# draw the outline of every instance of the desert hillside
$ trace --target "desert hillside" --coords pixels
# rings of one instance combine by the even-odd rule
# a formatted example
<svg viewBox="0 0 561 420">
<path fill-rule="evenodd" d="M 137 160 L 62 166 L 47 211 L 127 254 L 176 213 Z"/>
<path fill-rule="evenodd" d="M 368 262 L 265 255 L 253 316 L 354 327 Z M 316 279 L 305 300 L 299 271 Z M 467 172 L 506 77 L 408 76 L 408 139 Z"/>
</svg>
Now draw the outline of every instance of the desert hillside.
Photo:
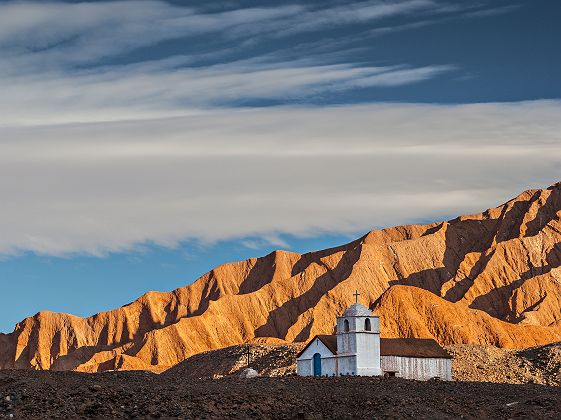
<svg viewBox="0 0 561 420">
<path fill-rule="evenodd" d="M 171 378 L 208 379 L 212 378 L 216 379 L 227 376 L 238 376 L 248 365 L 248 351 L 249 353 L 249 366 L 257 371 L 259 376 L 278 377 L 296 374 L 296 356 L 305 347 L 305 343 L 269 344 L 271 343 L 262 344 L 248 343 L 200 353 L 192 356 L 175 366 L 169 369 L 163 374 Z"/>
<path fill-rule="evenodd" d="M 336 248 L 304 254 L 276 251 L 266 256 L 219 266 L 188 286 L 169 292 L 149 292 L 126 306 L 86 318 L 51 312 L 41 312 L 20 322 L 11 334 L 0 334 L 0 368 L 14 368 L 92 371 L 128 369 L 164 370 L 197 353 L 252 341 L 271 342 L 304 342 L 314 335 L 332 332 L 335 319 L 353 300 L 352 291 L 359 288 L 362 303 L 368 305 L 382 317 L 382 335 L 388 337 L 432 337 L 443 345 L 462 344 L 492 345 L 503 348 L 522 348 L 561 341 L 561 182 L 547 189 L 526 191 L 507 203 L 479 214 L 467 215 L 445 222 L 422 225 L 409 225 L 374 231 L 350 243 Z"/>
</svg>

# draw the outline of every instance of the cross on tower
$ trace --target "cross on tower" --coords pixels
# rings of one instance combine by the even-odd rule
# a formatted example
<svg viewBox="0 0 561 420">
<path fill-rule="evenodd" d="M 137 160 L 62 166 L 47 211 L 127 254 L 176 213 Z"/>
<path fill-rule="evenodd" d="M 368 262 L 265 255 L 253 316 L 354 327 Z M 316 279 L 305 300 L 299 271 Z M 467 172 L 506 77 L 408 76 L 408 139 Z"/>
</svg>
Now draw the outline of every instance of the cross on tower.
<svg viewBox="0 0 561 420">
<path fill-rule="evenodd" d="M 354 295 L 356 299 L 356 303 L 358 303 L 358 298 L 360 294 L 359 295 L 358 288 L 353 295 L 353 297 Z"/>
</svg>

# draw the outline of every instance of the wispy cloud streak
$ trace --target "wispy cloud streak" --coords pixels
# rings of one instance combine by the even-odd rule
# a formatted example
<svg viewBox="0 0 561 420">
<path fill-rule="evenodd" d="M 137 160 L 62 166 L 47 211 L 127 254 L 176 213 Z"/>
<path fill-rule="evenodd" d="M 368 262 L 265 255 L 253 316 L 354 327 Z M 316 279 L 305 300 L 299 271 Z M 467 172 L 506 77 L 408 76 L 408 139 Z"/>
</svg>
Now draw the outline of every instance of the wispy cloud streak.
<svg viewBox="0 0 561 420">
<path fill-rule="evenodd" d="M 360 64 L 344 60 L 345 39 L 333 43 L 335 50 L 329 48 L 305 54 L 297 47 L 290 51 L 284 46 L 240 56 L 240 52 L 264 36 L 285 37 L 301 32 L 316 31 L 323 28 L 371 21 L 420 11 L 437 13 L 443 6 L 431 0 L 403 0 L 390 2 L 370 1 L 335 7 L 316 7 L 297 5 L 239 9 L 210 13 L 199 9 L 180 7 L 156 1 L 123 2 L 51 3 L 20 2 L 0 4 L 0 92 L 0 125 L 11 125 L 153 118 L 195 112 L 208 108 L 245 105 L 261 101 L 299 102 L 315 96 L 367 87 L 386 88 L 420 82 L 457 70 L 452 64 L 439 64 L 417 67 L 401 63 L 378 65 Z M 169 54 L 141 62 L 126 56 L 141 48 L 158 51 L 157 45 L 173 39 L 200 45 L 180 55 Z M 211 34 L 212 40 L 199 38 Z"/>
<path fill-rule="evenodd" d="M 295 5 L 261 8 L 244 8 L 216 13 L 207 13 L 191 8 L 174 6 L 161 1 L 136 1 L 133 8 L 128 1 L 82 3 L 20 2 L 0 4 L 0 48 L 4 49 L 4 54 L 29 62 L 33 59 L 40 59 L 43 65 L 57 66 L 70 64 L 91 63 L 103 58 L 141 47 L 155 45 L 163 41 L 207 34 L 212 34 L 226 40 L 242 40 L 251 37 L 269 35 L 279 37 L 357 23 L 374 21 L 382 18 L 411 13 L 421 10 L 438 10 L 438 4 L 430 0 L 403 0 L 391 2 L 369 1 L 337 7 L 317 8 Z"/>
<path fill-rule="evenodd" d="M 0 88 L 4 94 L 0 97 L 0 124 L 7 125 L 21 124 L 58 123 L 149 118 L 200 111 L 209 107 L 222 107 L 249 100 L 280 98 L 284 100 L 304 98 L 316 93 L 370 86 L 388 87 L 418 82 L 445 72 L 454 71 L 452 66 L 436 66 L 417 68 L 409 68 L 402 66 L 380 67 L 357 67 L 350 65 L 320 65 L 314 66 L 280 62 L 273 64 L 246 63 L 236 62 L 231 64 L 192 68 L 176 68 L 165 63 L 155 63 L 106 69 L 102 72 L 77 72 L 66 77 L 56 73 L 45 74 L 41 77 L 13 77 L 0 80 Z"/>
</svg>

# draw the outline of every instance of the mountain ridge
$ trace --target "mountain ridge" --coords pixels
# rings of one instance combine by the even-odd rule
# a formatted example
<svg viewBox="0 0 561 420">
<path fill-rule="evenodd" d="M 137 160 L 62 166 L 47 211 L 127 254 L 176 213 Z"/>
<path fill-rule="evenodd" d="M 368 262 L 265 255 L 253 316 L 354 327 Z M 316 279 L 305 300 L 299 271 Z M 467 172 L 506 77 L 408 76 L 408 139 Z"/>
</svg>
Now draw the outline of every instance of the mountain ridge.
<svg viewBox="0 0 561 420">
<path fill-rule="evenodd" d="M 43 311 L 21 321 L 10 334 L 0 334 L 0 368 L 14 368 L 95 371 L 121 369 L 164 370 L 197 353 L 253 340 L 301 342 L 318 333 L 332 333 L 335 318 L 352 300 L 349 290 L 360 289 L 362 300 L 382 316 L 382 334 L 389 336 L 431 337 L 443 344 L 485 344 L 508 348 L 533 346 L 561 340 L 561 182 L 542 190 L 529 190 L 495 208 L 443 222 L 401 226 L 372 231 L 349 243 L 334 248 L 301 254 L 279 250 L 262 257 L 220 265 L 187 286 L 168 292 L 148 292 L 126 306 L 84 318 L 66 314 Z M 472 324 L 457 323 L 468 318 Z"/>
</svg>

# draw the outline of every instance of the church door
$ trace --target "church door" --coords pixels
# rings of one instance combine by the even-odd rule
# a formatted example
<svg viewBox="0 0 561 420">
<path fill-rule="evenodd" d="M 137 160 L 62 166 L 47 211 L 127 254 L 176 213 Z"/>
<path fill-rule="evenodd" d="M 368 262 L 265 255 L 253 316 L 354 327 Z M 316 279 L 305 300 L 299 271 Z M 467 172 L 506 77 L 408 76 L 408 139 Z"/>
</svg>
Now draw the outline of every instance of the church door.
<svg viewBox="0 0 561 420">
<path fill-rule="evenodd" d="M 315 353 L 313 357 L 313 372 L 314 376 L 321 376 L 321 356 L 319 353 Z"/>
</svg>

